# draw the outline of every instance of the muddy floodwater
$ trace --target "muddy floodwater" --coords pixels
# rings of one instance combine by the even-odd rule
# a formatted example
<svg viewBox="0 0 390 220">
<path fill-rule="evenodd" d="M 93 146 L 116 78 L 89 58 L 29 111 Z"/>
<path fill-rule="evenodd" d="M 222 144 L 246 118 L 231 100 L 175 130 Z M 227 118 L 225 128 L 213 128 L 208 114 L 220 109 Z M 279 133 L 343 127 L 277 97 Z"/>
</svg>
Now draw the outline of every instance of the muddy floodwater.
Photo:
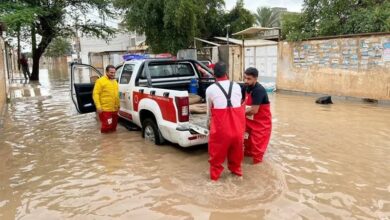
<svg viewBox="0 0 390 220">
<path fill-rule="evenodd" d="M 12 102 L 7 106 L 3 125 L 0 129 L 0 219 L 81 219 L 218 219 L 222 220 L 243 219 L 390 219 L 390 107 L 334 99 L 335 105 L 323 106 L 314 104 L 314 97 L 283 94 L 270 94 L 273 116 L 273 133 L 268 151 L 262 164 L 253 167 L 247 158 L 243 163 L 244 179 L 238 179 L 226 172 L 215 185 L 208 180 L 207 145 L 184 150 L 174 145 L 156 146 L 144 141 L 139 131 L 130 131 L 120 124 L 116 133 L 105 135 L 100 134 L 99 127 L 94 114 L 78 115 L 70 99 L 68 72 L 64 71 L 42 71 L 40 84 L 11 84 Z"/>
</svg>

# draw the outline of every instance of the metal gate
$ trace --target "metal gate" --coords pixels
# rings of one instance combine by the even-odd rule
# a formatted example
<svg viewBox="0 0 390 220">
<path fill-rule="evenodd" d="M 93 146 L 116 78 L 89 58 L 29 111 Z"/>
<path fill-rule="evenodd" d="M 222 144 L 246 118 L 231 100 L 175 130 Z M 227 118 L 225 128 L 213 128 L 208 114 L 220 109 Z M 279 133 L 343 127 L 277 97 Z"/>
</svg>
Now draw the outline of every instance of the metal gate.
<svg viewBox="0 0 390 220">
<path fill-rule="evenodd" d="M 269 45 L 265 46 L 245 47 L 245 69 L 249 67 L 253 67 L 257 68 L 259 72 L 260 80 L 264 81 L 274 81 L 276 80 L 277 68 L 277 45 Z"/>
</svg>

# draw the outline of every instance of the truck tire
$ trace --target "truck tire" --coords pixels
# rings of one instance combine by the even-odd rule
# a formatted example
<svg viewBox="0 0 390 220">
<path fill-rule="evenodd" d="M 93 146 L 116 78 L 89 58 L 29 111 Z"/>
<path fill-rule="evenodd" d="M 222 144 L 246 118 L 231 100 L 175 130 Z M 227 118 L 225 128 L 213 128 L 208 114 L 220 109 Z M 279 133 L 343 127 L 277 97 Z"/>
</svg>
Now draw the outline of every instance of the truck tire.
<svg viewBox="0 0 390 220">
<path fill-rule="evenodd" d="M 165 140 L 160 131 L 155 121 L 156 120 L 150 119 L 152 118 L 146 118 L 142 123 L 142 137 L 149 141 L 150 141 L 156 144 L 156 145 L 160 145 L 164 144 Z"/>
</svg>

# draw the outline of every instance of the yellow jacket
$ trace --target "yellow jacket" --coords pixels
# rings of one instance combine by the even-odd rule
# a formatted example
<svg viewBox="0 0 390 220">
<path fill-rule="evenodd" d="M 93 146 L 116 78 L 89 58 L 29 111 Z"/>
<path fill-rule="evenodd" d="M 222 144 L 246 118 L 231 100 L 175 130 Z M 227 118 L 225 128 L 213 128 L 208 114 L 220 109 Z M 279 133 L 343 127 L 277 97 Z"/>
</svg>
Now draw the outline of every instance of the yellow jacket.
<svg viewBox="0 0 390 220">
<path fill-rule="evenodd" d="M 118 111 L 120 106 L 119 94 L 119 90 L 117 81 L 115 79 L 111 80 L 105 75 L 97 80 L 95 83 L 93 91 L 93 99 L 97 110 L 98 109 L 99 109 L 103 111 Z"/>
</svg>

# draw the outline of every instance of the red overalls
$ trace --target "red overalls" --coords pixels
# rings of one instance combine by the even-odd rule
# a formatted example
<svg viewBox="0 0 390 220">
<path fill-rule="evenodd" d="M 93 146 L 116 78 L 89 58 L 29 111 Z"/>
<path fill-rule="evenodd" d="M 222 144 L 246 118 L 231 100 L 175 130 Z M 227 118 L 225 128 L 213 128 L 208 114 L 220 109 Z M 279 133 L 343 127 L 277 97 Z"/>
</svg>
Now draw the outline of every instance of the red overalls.
<svg viewBox="0 0 390 220">
<path fill-rule="evenodd" d="M 109 112 L 104 111 L 99 114 L 99 118 L 101 122 L 101 133 L 104 133 L 115 132 L 118 122 L 118 111 L 110 112 Z"/>
<path fill-rule="evenodd" d="M 272 127 L 272 118 L 270 110 L 270 104 L 260 104 L 258 113 L 256 113 L 250 120 L 247 116 L 246 121 L 246 133 L 249 135 L 245 135 L 245 139 L 244 143 L 245 147 L 245 156 L 251 156 L 253 159 L 253 163 L 256 164 L 262 162 L 263 156 L 267 148 L 270 139 Z M 246 97 L 245 102 L 247 106 L 252 106 L 252 100 L 251 93 L 246 93 Z"/>
<path fill-rule="evenodd" d="M 229 94 L 225 94 L 227 93 L 217 81 L 216 84 L 222 91 L 227 99 L 228 106 L 224 109 L 219 109 L 211 108 L 211 120 L 210 124 L 209 147 L 210 179 L 214 180 L 218 180 L 224 168 L 222 164 L 224 163 L 226 156 L 228 160 L 228 168 L 234 175 L 242 176 L 241 163 L 243 159 L 243 143 L 244 139 L 243 135 L 245 130 L 245 106 L 237 107 L 232 107 L 231 100 L 230 100 L 233 84 L 234 83 L 230 82 Z"/>
</svg>

